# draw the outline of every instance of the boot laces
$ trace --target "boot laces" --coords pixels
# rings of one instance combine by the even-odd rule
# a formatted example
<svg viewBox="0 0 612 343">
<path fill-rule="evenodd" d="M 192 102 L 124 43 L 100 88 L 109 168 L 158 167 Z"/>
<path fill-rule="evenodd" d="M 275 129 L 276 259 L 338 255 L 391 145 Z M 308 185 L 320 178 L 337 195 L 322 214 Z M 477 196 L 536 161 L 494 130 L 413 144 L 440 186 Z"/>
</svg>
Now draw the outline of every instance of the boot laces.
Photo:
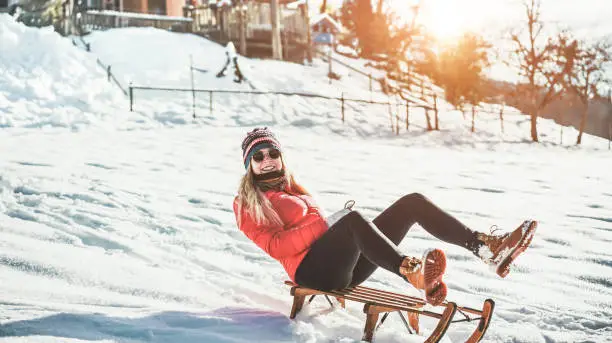
<svg viewBox="0 0 612 343">
<path fill-rule="evenodd" d="M 355 201 L 351 199 L 352 200 L 349 200 L 345 203 L 344 208 L 350 210 L 352 210 L 353 206 L 355 205 Z"/>
<path fill-rule="evenodd" d="M 495 232 L 500 230 L 500 228 L 496 225 L 495 224 L 493 225 L 489 228 L 490 235 L 493 236 Z"/>
<path fill-rule="evenodd" d="M 400 268 L 402 272 L 402 274 L 414 273 L 420 270 L 421 264 L 422 263 L 420 259 L 413 257 L 405 257 L 401 264 Z"/>
<path fill-rule="evenodd" d="M 497 234 L 496 236 L 495 232 L 502 230 L 496 225 L 492 225 L 489 229 L 489 234 L 483 234 L 482 237 L 482 241 L 488 246 L 491 251 L 496 251 L 498 247 L 502 244 L 503 240 L 509 235 L 509 233 L 501 234 Z"/>
</svg>

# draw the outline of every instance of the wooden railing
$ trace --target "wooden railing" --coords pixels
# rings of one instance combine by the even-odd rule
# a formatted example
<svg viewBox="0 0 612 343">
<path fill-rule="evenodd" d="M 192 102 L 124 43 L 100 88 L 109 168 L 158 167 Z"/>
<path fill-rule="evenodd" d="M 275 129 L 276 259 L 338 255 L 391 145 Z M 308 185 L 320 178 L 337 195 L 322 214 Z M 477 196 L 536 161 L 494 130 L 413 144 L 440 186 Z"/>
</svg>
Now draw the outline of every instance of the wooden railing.
<svg viewBox="0 0 612 343">
<path fill-rule="evenodd" d="M 191 6 L 184 7 L 184 16 L 193 19 L 193 31 L 196 32 L 206 33 L 212 31 L 223 31 L 225 35 L 231 38 L 239 37 L 240 23 L 243 22 L 245 26 L 247 40 L 253 38 L 254 31 L 261 30 L 271 30 L 270 7 L 268 3 L 262 3 L 249 1 L 242 6 L 224 7 L 219 8 L 207 5 Z M 305 37 L 307 33 L 307 26 L 304 14 L 298 9 L 290 9 L 285 6 L 281 5 L 280 27 L 282 31 L 287 31 L 299 34 Z"/>
<path fill-rule="evenodd" d="M 161 15 L 134 13 L 126 12 L 91 10 L 87 10 L 80 13 L 79 25 L 86 31 L 95 30 L 101 30 L 113 28 L 130 27 L 153 27 L 172 31 L 183 32 L 191 32 L 193 18 L 173 17 Z"/>
</svg>

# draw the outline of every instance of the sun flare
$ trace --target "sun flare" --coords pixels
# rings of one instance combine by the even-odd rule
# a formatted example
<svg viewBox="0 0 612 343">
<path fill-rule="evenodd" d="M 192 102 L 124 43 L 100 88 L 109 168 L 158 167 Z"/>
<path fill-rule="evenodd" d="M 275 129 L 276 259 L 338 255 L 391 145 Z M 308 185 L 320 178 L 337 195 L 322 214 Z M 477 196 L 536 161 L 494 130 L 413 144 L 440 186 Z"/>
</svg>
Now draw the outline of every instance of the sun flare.
<svg viewBox="0 0 612 343">
<path fill-rule="evenodd" d="M 464 33 L 472 29 L 469 23 L 474 21 L 474 16 L 478 14 L 474 12 L 474 6 L 469 6 L 467 2 L 455 0 L 421 0 L 421 11 L 419 15 L 419 20 L 434 37 L 442 42 L 447 42 L 460 36 Z"/>
</svg>

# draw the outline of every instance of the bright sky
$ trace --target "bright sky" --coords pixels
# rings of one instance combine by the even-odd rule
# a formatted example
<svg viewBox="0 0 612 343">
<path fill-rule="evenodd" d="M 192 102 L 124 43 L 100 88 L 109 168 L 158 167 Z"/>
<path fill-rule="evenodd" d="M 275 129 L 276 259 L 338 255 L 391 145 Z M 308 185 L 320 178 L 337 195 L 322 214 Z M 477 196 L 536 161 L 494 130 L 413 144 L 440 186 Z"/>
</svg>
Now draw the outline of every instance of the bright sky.
<svg viewBox="0 0 612 343">
<path fill-rule="evenodd" d="M 522 0 L 385 0 L 399 11 L 405 11 L 410 18 L 411 14 L 410 6 L 417 3 L 421 3 L 420 21 L 440 37 L 451 37 L 467 30 L 474 30 L 485 35 L 494 35 L 500 30 L 512 25 L 524 17 Z M 612 1 L 602 0 L 542 0 L 542 17 L 550 26 L 568 26 L 578 31 L 579 35 L 600 36 L 612 34 L 612 23 L 609 19 L 612 15 Z M 327 0 L 332 5 L 338 7 L 342 5 L 342 0 Z M 373 5 L 376 6 L 377 1 L 373 0 Z M 314 0 L 315 4 L 321 0 Z"/>
<path fill-rule="evenodd" d="M 397 11 L 406 13 L 407 18 L 412 18 L 411 5 L 417 3 L 421 3 L 421 10 L 419 16 L 419 21 L 439 38 L 442 43 L 452 42 L 457 37 L 467 31 L 473 31 L 482 35 L 488 40 L 494 42 L 496 48 L 501 49 L 507 44 L 505 32 L 510 28 L 516 27 L 525 17 L 522 0 L 385 0 L 394 5 Z M 552 33 L 558 28 L 571 28 L 578 37 L 590 39 L 607 36 L 612 37 L 612 1 L 604 0 L 542 0 L 541 5 L 542 19 L 545 23 L 545 29 Z M 516 82 L 516 73 L 502 64 L 493 64 L 489 72 L 492 77 Z M 341 6 L 342 0 L 330 0 L 330 4 Z M 378 1 L 373 0 L 374 7 Z"/>
<path fill-rule="evenodd" d="M 486 0 L 419 0 L 422 6 L 421 19 L 422 23 L 441 38 L 456 36 L 467 30 L 471 30 L 487 36 L 494 36 L 501 30 L 516 25 L 517 21 L 524 20 L 524 8 L 520 0 L 498 0 L 494 1 Z M 612 33 L 612 23 L 608 20 L 612 13 L 612 2 L 607 3 L 603 0 L 587 0 L 578 2 L 570 0 L 543 0 L 541 9 L 543 21 L 552 28 L 567 26 L 577 30 L 580 35 L 586 34 L 599 36 Z M 404 1 L 395 0 L 400 7 Z"/>
</svg>

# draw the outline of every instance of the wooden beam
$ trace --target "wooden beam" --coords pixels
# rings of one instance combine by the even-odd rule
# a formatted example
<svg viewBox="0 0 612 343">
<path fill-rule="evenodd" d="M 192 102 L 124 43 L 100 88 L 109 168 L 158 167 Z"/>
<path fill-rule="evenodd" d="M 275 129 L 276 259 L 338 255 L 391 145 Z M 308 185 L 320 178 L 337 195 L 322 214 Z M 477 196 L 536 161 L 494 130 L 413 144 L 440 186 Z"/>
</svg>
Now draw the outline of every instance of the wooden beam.
<svg viewBox="0 0 612 343">
<path fill-rule="evenodd" d="M 282 52 L 282 45 L 280 31 L 279 4 L 279 0 L 271 0 L 270 3 L 271 18 L 272 36 L 272 49 L 273 54 L 272 58 L 278 60 L 282 60 L 283 53 Z"/>
</svg>

